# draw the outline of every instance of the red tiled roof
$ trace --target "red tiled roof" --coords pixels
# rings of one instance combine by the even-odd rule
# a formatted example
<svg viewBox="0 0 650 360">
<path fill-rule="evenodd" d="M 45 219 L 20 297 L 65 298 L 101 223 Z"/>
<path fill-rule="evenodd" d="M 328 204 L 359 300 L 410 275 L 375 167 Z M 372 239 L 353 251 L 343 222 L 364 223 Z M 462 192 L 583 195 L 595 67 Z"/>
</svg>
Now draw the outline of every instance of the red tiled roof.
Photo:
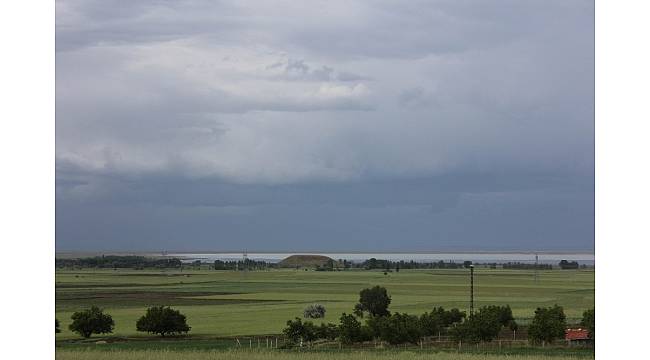
<svg viewBox="0 0 650 360">
<path fill-rule="evenodd" d="M 565 339 L 568 340 L 585 340 L 589 338 L 588 335 L 588 330 L 579 328 L 580 329 L 567 329 L 565 332 Z"/>
</svg>

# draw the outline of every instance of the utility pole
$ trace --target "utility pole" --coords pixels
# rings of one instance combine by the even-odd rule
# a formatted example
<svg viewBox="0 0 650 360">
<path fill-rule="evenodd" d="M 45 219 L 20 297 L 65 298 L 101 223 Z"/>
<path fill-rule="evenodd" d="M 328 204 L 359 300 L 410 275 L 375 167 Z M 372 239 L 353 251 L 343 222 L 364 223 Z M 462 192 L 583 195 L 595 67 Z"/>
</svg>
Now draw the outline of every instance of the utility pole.
<svg viewBox="0 0 650 360">
<path fill-rule="evenodd" d="M 535 253 L 535 263 L 534 276 L 534 280 L 535 284 L 538 284 L 539 280 L 538 267 L 539 269 L 538 262 L 538 255 L 539 254 Z"/>
<path fill-rule="evenodd" d="M 474 307 L 474 266 L 473 264 L 469 266 L 470 268 L 470 318 L 473 317 Z"/>
</svg>

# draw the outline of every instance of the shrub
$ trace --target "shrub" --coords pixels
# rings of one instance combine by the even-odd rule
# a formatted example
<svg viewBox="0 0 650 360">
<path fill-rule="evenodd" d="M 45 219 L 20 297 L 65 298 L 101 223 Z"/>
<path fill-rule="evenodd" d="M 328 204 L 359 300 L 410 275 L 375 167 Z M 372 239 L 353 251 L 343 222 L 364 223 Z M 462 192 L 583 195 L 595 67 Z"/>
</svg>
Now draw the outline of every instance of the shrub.
<svg viewBox="0 0 650 360">
<path fill-rule="evenodd" d="M 58 319 L 55 319 L 55 333 L 59 333 L 61 332 L 60 328 L 60 324 Z"/>
<path fill-rule="evenodd" d="M 566 326 L 566 317 L 561 306 L 556 305 L 548 308 L 537 308 L 531 324 L 528 329 L 528 336 L 533 342 L 540 343 L 551 342 L 556 339 L 564 337 Z"/>
<path fill-rule="evenodd" d="M 323 318 L 325 315 L 326 310 L 324 306 L 320 304 L 314 304 L 306 307 L 303 312 L 305 318 Z"/>
<path fill-rule="evenodd" d="M 365 312 L 369 313 L 372 316 L 385 316 L 389 315 L 388 306 L 390 305 L 391 299 L 385 288 L 378 286 L 361 290 L 358 304 L 355 305 L 354 311 L 356 315 L 362 317 Z"/>
<path fill-rule="evenodd" d="M 180 312 L 169 307 L 159 306 L 155 306 L 147 309 L 146 314 L 139 319 L 136 324 L 137 331 L 158 334 L 162 336 L 186 333 L 191 329 L 186 322 L 186 316 L 180 313 Z"/>
<path fill-rule="evenodd" d="M 101 334 L 112 333 L 114 326 L 114 322 L 111 316 L 103 313 L 103 310 L 93 305 L 90 309 L 78 312 L 76 312 L 71 316 L 72 322 L 69 326 L 69 329 L 74 332 L 79 334 L 85 338 L 89 338 L 93 334 Z"/>
</svg>

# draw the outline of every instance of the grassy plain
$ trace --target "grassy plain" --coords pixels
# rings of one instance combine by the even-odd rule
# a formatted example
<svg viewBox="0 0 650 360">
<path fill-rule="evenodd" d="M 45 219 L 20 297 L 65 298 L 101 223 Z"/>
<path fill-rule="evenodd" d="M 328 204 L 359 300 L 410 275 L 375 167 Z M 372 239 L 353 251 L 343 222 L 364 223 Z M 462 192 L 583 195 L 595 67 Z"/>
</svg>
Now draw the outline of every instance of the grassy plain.
<svg viewBox="0 0 650 360">
<path fill-rule="evenodd" d="M 56 270 L 56 316 L 61 323 L 62 332 L 56 335 L 57 340 L 79 338 L 67 329 L 72 312 L 94 305 L 102 307 L 113 316 L 116 324 L 114 336 L 146 336 L 135 331 L 135 323 L 149 305 L 171 305 L 187 315 L 192 337 L 216 337 L 273 334 L 279 333 L 288 319 L 301 315 L 305 305 L 318 302 L 326 306 L 327 311 L 324 322 L 337 322 L 342 312 L 351 312 L 361 289 L 376 285 L 386 286 L 392 298 L 390 310 L 418 314 L 437 306 L 468 308 L 469 284 L 468 270 L 404 270 L 387 274 L 374 271 L 353 271 L 323 272 L 294 270 L 244 271 L 185 270 L 181 271 L 123 270 Z M 475 276 L 475 301 L 477 307 L 492 304 L 509 304 L 518 322 L 526 324 L 532 317 L 536 307 L 557 304 L 563 306 L 570 322 L 577 322 L 584 310 L 594 306 L 594 270 L 552 270 L 539 272 L 539 281 L 535 283 L 532 271 L 477 268 Z M 234 353 L 223 357 L 237 359 L 238 354 Z M 138 353 L 134 353 L 130 359 L 142 358 Z M 79 354 L 79 360 L 90 355 Z M 186 359 L 193 359 L 192 354 L 188 354 Z"/>
</svg>

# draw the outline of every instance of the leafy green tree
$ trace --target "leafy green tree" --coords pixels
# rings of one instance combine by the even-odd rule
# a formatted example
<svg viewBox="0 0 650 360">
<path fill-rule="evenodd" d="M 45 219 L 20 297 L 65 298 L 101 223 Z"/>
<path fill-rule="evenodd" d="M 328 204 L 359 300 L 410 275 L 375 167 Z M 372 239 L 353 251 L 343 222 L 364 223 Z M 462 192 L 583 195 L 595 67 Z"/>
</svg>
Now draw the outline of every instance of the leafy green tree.
<svg viewBox="0 0 650 360">
<path fill-rule="evenodd" d="M 462 322 L 465 318 L 467 314 L 463 311 L 461 311 L 457 308 L 452 308 L 451 310 L 447 311 L 444 312 L 443 321 L 442 325 L 445 327 L 449 327 L 453 325 L 454 324 Z M 440 307 L 441 311 L 444 308 Z"/>
<path fill-rule="evenodd" d="M 136 327 L 137 331 L 161 335 L 163 337 L 166 335 L 171 335 L 189 332 L 191 328 L 188 325 L 186 321 L 186 316 L 180 313 L 180 312 L 169 307 L 159 306 L 155 306 L 147 309 L 145 314 L 136 322 Z"/>
<path fill-rule="evenodd" d="M 541 342 L 543 344 L 547 342 L 551 342 L 556 339 L 564 337 L 566 326 L 566 317 L 562 307 L 557 305 L 547 308 L 537 308 L 533 319 L 528 329 L 528 335 L 530 340 L 537 343 Z"/>
<path fill-rule="evenodd" d="M 588 329 L 590 339 L 594 339 L 595 337 L 595 309 L 590 309 L 583 312 L 583 316 L 580 324 Z"/>
<path fill-rule="evenodd" d="M 466 313 L 460 311 L 456 307 L 450 310 L 446 310 L 442 307 L 434 307 L 430 313 L 426 312 L 420 316 L 420 321 L 424 336 L 432 336 L 456 323 L 460 323 L 466 316 Z"/>
<path fill-rule="evenodd" d="M 337 324 L 328 323 L 326 324 L 321 322 L 320 326 L 316 327 L 315 330 L 316 338 L 320 339 L 335 340 L 339 335 L 339 330 Z"/>
<path fill-rule="evenodd" d="M 368 316 L 366 319 L 365 326 L 363 326 L 364 333 L 369 337 L 376 339 L 380 339 L 382 335 L 382 331 L 387 327 L 387 316 Z"/>
<path fill-rule="evenodd" d="M 511 326 L 514 322 L 511 310 L 509 306 L 498 306 L 492 305 L 482 307 L 473 315 L 457 326 L 452 329 L 451 333 L 454 339 L 458 341 L 478 342 L 483 341 L 491 341 L 495 339 L 504 326 Z"/>
<path fill-rule="evenodd" d="M 480 310 L 486 313 L 490 313 L 491 316 L 496 317 L 501 326 L 509 326 L 511 322 L 514 322 L 514 318 L 511 309 L 509 305 L 501 306 L 493 305 L 485 306 Z"/>
<path fill-rule="evenodd" d="M 60 328 L 60 324 L 58 319 L 55 319 L 55 333 L 59 333 L 61 332 Z"/>
<path fill-rule="evenodd" d="M 302 322 L 300 318 L 296 317 L 295 320 L 291 320 L 287 321 L 287 325 L 283 330 L 283 334 L 294 343 L 297 343 L 301 341 L 305 341 L 309 342 L 315 340 L 317 337 L 317 329 L 311 321 Z"/>
<path fill-rule="evenodd" d="M 363 313 L 367 312 L 372 316 L 385 316 L 389 315 L 388 306 L 390 305 L 391 299 L 385 287 L 376 286 L 371 288 L 367 288 L 360 291 L 360 296 L 358 304 L 355 305 L 354 312 L 357 316 L 363 317 Z"/>
<path fill-rule="evenodd" d="M 69 329 L 74 332 L 79 334 L 85 338 L 89 338 L 93 334 L 101 334 L 112 333 L 114 326 L 114 322 L 111 316 L 103 313 L 103 310 L 93 305 L 90 309 L 73 313 L 71 317 L 73 321 L 69 326 Z"/>
<path fill-rule="evenodd" d="M 423 335 L 419 320 L 417 316 L 399 313 L 395 313 L 384 318 L 386 319 L 381 322 L 382 326 L 380 330 L 380 339 L 394 345 L 395 344 L 409 343 L 416 344 L 418 343 Z"/>
<path fill-rule="evenodd" d="M 350 314 L 343 313 L 340 318 L 339 333 L 339 338 L 343 344 L 351 344 L 357 342 L 363 341 L 363 335 L 360 322 L 358 321 L 354 315 Z"/>
</svg>

